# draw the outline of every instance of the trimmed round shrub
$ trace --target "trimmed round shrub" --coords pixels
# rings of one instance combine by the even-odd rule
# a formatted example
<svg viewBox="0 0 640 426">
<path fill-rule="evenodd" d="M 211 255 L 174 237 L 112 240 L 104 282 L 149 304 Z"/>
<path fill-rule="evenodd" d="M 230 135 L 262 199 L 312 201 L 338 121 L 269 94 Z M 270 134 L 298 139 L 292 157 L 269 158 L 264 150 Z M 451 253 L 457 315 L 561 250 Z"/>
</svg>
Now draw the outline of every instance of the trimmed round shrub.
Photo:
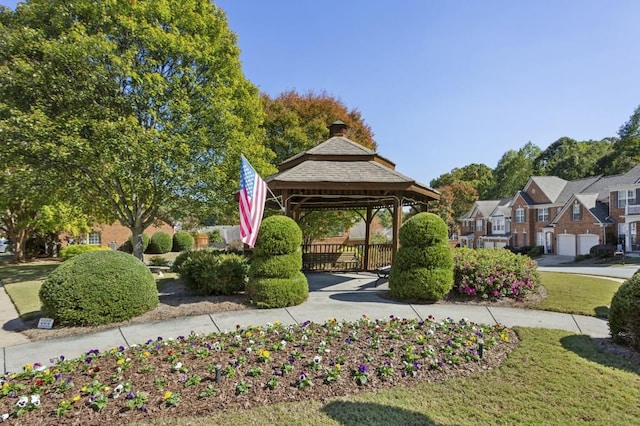
<svg viewBox="0 0 640 426">
<path fill-rule="evenodd" d="M 403 224 L 399 231 L 398 237 L 403 247 L 428 247 L 444 243 L 448 244 L 448 229 L 446 223 L 438 216 L 432 213 L 419 213 L 408 220 Z"/>
<path fill-rule="evenodd" d="M 300 272 L 302 265 L 302 254 L 301 250 L 302 232 L 294 220 L 285 216 L 272 216 L 263 220 L 257 239 L 249 273 L 250 278 L 247 287 L 247 294 L 251 302 L 261 308 L 271 308 L 291 306 L 300 304 L 308 298 L 308 283 L 305 275 Z"/>
<path fill-rule="evenodd" d="M 439 245 L 437 246 L 427 247 L 421 250 L 417 250 L 413 247 L 400 247 L 397 253 L 393 264 L 400 269 L 423 268 L 453 268 L 453 263 L 452 252 L 448 245 Z"/>
<path fill-rule="evenodd" d="M 399 238 L 401 246 L 397 253 L 389 278 L 389 288 L 391 296 L 398 299 L 421 300 L 439 300 L 448 294 L 453 284 L 453 263 L 451 251 L 448 245 L 448 229 L 444 221 L 437 215 L 430 213 L 419 213 L 405 222 L 399 230 Z"/>
<path fill-rule="evenodd" d="M 181 252 L 192 249 L 194 245 L 194 238 L 191 234 L 186 231 L 181 230 L 175 233 L 173 237 L 173 243 L 172 252 Z"/>
<path fill-rule="evenodd" d="M 181 278 L 189 289 L 196 294 L 204 296 L 211 295 L 229 295 L 241 292 L 245 290 L 247 279 L 248 266 L 247 259 L 243 256 L 232 254 L 228 254 L 215 250 L 198 250 L 192 252 L 179 268 Z"/>
<path fill-rule="evenodd" d="M 618 289 L 612 299 L 608 316 L 610 332 L 613 340 L 617 343 L 626 345 L 640 352 L 640 274 L 636 273 L 633 277 L 623 283 Z"/>
<path fill-rule="evenodd" d="M 43 316 L 53 318 L 59 325 L 78 326 L 106 324 L 127 320 L 157 307 L 159 301 L 155 280 L 149 270 L 140 260 L 126 253 L 109 250 L 91 252 L 79 255 L 63 263 L 52 272 L 43 283 L 39 292 Z"/>
<path fill-rule="evenodd" d="M 76 245 L 70 245 L 66 246 L 60 250 L 60 257 L 65 261 L 70 259 L 78 255 L 89 252 L 105 250 L 110 250 L 110 248 L 106 247 L 91 245 L 81 244 Z"/>
<path fill-rule="evenodd" d="M 302 272 L 298 271 L 293 276 L 286 278 L 256 278 L 252 279 L 247 287 L 247 295 L 249 299 L 259 307 L 268 309 L 273 308 L 279 308 L 298 305 L 307 300 L 308 296 L 308 283 L 306 277 Z"/>
<path fill-rule="evenodd" d="M 266 218 L 262 222 L 256 242 L 254 253 L 255 256 L 269 256 L 293 253 L 300 250 L 302 242 L 302 231 L 294 220 L 286 216 L 279 215 Z"/>
<path fill-rule="evenodd" d="M 302 256 L 297 252 L 289 253 L 290 254 L 277 255 L 269 257 L 259 257 L 252 260 L 250 271 L 250 277 L 277 278 L 286 278 L 294 275 L 302 269 Z"/>
<path fill-rule="evenodd" d="M 454 250 L 454 289 L 459 293 L 489 299 L 512 298 L 520 301 L 536 289 L 540 284 L 540 278 L 537 272 L 537 263 L 527 256 L 516 254 L 504 249 L 487 248 L 473 249 L 463 247 Z"/>
<path fill-rule="evenodd" d="M 153 254 L 164 254 L 170 252 L 172 248 L 173 244 L 173 240 L 172 236 L 165 232 L 159 231 L 151 236 L 148 247 L 147 252 Z"/>
<path fill-rule="evenodd" d="M 397 298 L 406 300 L 408 299 L 439 300 L 451 290 L 451 284 L 452 278 L 450 270 L 442 268 L 428 269 L 430 268 L 414 268 L 403 270 L 393 267 L 389 277 L 389 282 L 402 282 L 403 286 L 398 286 L 394 289 L 393 296 Z"/>
</svg>

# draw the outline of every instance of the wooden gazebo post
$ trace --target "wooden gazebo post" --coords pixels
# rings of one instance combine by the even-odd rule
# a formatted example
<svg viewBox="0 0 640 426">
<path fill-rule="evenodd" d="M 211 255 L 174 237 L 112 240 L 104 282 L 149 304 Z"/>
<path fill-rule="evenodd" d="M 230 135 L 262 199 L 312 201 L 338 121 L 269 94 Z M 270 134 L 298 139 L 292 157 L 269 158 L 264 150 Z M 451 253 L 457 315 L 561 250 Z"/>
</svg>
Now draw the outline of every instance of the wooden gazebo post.
<svg viewBox="0 0 640 426">
<path fill-rule="evenodd" d="M 393 221 L 392 230 L 392 258 L 394 260 L 399 247 L 399 230 L 401 226 L 402 222 L 402 203 L 399 197 L 395 197 L 393 205 L 393 213 L 392 217 Z"/>
</svg>

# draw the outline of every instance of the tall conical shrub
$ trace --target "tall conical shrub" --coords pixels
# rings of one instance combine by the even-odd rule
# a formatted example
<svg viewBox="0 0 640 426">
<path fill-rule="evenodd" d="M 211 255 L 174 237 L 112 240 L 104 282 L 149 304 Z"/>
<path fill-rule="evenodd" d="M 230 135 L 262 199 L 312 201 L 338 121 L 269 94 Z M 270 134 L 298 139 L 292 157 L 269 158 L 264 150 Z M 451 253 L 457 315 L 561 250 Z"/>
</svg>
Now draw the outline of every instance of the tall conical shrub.
<svg viewBox="0 0 640 426">
<path fill-rule="evenodd" d="M 448 245 L 448 232 L 446 224 L 439 216 L 431 213 L 419 213 L 405 222 L 399 231 L 399 240 L 401 246 L 398 251 L 389 278 L 390 296 L 401 299 L 440 300 L 453 288 L 453 260 L 451 251 Z"/>
<path fill-rule="evenodd" d="M 285 216 L 272 216 L 263 220 L 256 242 L 254 253 L 249 271 L 249 282 L 247 286 L 247 295 L 251 302 L 262 308 L 274 308 L 298 305 L 307 300 L 308 296 L 308 284 L 305 275 L 301 272 L 302 264 L 302 254 L 301 250 L 302 232 L 294 220 Z"/>
</svg>

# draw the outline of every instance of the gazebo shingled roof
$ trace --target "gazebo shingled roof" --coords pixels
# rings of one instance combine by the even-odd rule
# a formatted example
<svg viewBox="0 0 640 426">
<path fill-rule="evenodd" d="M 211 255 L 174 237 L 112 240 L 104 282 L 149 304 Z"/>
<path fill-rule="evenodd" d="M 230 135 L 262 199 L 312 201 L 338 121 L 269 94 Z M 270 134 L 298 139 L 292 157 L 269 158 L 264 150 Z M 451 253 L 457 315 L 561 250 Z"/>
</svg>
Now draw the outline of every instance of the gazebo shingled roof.
<svg viewBox="0 0 640 426">
<path fill-rule="evenodd" d="M 316 146 L 286 160 L 279 165 L 279 172 L 265 179 L 272 192 L 281 199 L 287 215 L 297 218 L 301 210 L 320 210 L 367 209 L 366 223 L 370 223 L 373 209 L 391 208 L 394 216 L 393 253 L 398 248 L 397 231 L 400 225 L 402 206 L 421 205 L 425 211 L 428 202 L 439 199 L 439 192 L 395 170 L 395 164 L 375 152 L 344 137 L 345 123 L 336 122 L 330 125 L 330 138 Z"/>
</svg>

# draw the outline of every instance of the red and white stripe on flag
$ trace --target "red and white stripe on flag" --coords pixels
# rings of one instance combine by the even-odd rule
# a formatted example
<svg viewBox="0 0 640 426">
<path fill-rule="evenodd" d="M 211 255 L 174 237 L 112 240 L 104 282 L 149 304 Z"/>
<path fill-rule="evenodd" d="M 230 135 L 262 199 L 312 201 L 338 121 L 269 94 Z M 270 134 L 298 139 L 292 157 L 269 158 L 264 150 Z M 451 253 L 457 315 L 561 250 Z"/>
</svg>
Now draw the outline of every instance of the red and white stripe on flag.
<svg viewBox="0 0 640 426">
<path fill-rule="evenodd" d="M 241 240 L 250 247 L 254 247 L 257 237 L 263 215 L 267 192 L 267 185 L 256 172 L 244 156 L 241 156 L 241 165 L 240 188 L 239 198 L 240 220 L 240 228 Z"/>
</svg>

